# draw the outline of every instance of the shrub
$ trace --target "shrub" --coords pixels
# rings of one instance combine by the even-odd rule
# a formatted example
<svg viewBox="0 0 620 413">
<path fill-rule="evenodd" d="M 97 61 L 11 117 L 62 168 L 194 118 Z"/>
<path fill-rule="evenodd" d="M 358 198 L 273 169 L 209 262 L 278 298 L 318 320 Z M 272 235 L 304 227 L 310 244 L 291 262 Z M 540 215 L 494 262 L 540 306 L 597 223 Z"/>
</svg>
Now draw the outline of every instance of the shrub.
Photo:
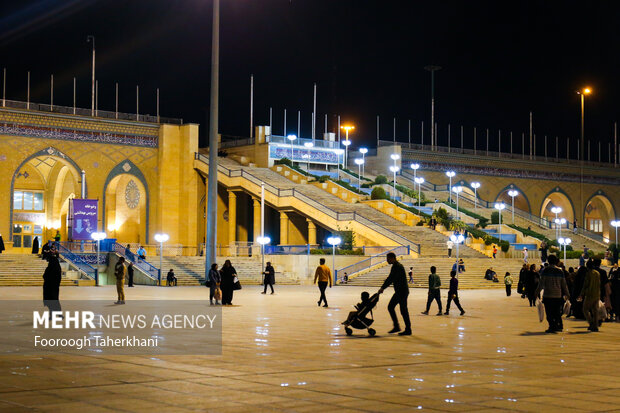
<svg viewBox="0 0 620 413">
<path fill-rule="evenodd" d="M 374 182 L 367 182 L 369 183 L 364 183 L 360 186 L 363 188 L 369 188 L 373 186 L 374 184 Z"/>
<path fill-rule="evenodd" d="M 422 201 L 420 202 L 425 202 L 425 198 L 423 193 L 418 194 L 418 191 L 412 189 L 404 186 L 402 185 L 396 184 L 396 189 L 402 193 L 416 200 L 420 199 Z M 417 197 L 419 196 L 420 198 Z"/>
<path fill-rule="evenodd" d="M 350 175 L 354 176 L 355 178 L 359 178 L 363 181 L 368 181 L 373 182 L 368 178 L 364 177 L 360 177 L 357 173 L 345 168 L 346 169 L 342 169 L 342 170 Z"/>
<path fill-rule="evenodd" d="M 285 157 L 278 160 L 274 161 L 274 164 L 279 165 L 286 165 L 290 167 L 293 164 L 291 160 Z"/>
<path fill-rule="evenodd" d="M 509 241 L 501 240 L 499 244 L 502 252 L 507 253 L 510 247 Z"/>
<path fill-rule="evenodd" d="M 350 191 L 354 192 L 358 194 L 364 195 L 366 194 L 360 191 L 355 187 L 344 181 L 340 180 L 337 181 L 335 181 L 336 183 Z"/>
<path fill-rule="evenodd" d="M 382 175 L 378 175 L 375 179 L 375 184 L 381 185 L 379 184 L 384 184 L 388 183 L 388 181 L 387 177 Z"/>
<path fill-rule="evenodd" d="M 371 199 L 375 200 L 380 199 L 389 199 L 389 197 L 385 191 L 382 187 L 374 187 L 371 193 Z"/>
<path fill-rule="evenodd" d="M 469 210 L 461 207 L 459 206 L 458 211 L 459 209 L 459 212 L 469 216 L 473 218 L 478 219 L 478 224 L 481 228 L 485 228 L 488 224 L 489 219 L 476 213 Z M 445 204 L 450 206 L 455 209 L 456 209 L 456 204 L 453 202 L 444 201 Z"/>
<path fill-rule="evenodd" d="M 515 229 L 519 231 L 524 235 L 533 237 L 542 241 L 545 241 L 546 243 L 549 247 L 553 246 L 557 246 L 559 245 L 556 240 L 551 240 L 548 238 L 543 234 L 541 234 L 529 229 L 523 228 L 513 224 L 508 224 L 509 227 Z"/>
<path fill-rule="evenodd" d="M 400 207 L 422 217 L 426 218 L 430 218 L 430 215 L 418 210 L 418 209 L 414 207 L 410 207 L 397 201 L 394 201 L 395 204 Z M 415 225 L 419 226 L 423 225 L 423 224 L 418 223 L 423 221 L 420 221 Z"/>
<path fill-rule="evenodd" d="M 318 178 L 318 182 L 323 183 L 324 183 L 328 181 L 330 177 L 327 175 L 323 175 Z"/>
<path fill-rule="evenodd" d="M 445 208 L 440 208 L 435 211 L 434 216 L 435 214 L 438 223 L 442 225 L 447 229 L 451 228 L 452 219 Z"/>
<path fill-rule="evenodd" d="M 491 215 L 491 223 L 494 224 L 499 224 L 499 212 L 495 211 L 493 211 Z"/>
</svg>

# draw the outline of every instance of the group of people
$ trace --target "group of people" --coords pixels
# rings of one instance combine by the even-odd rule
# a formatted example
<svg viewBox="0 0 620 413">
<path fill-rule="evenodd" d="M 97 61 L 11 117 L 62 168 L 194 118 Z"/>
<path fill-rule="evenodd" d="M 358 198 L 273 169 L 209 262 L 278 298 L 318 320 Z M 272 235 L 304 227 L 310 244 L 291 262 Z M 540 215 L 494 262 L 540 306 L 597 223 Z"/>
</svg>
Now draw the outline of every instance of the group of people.
<svg viewBox="0 0 620 413">
<path fill-rule="evenodd" d="M 206 282 L 206 286 L 210 289 L 209 297 L 211 305 L 232 305 L 233 295 L 234 290 L 240 288 L 237 274 L 235 269 L 230 260 L 226 260 L 221 269 L 217 269 L 219 268 L 217 263 L 213 263 L 210 268 Z"/>
</svg>

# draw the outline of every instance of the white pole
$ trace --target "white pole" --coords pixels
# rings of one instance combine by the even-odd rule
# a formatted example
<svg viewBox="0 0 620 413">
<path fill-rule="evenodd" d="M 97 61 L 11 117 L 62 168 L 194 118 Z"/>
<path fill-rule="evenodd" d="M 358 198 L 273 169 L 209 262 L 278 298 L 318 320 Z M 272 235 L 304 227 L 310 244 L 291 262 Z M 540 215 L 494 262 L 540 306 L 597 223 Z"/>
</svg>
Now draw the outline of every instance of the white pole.
<svg viewBox="0 0 620 413">
<path fill-rule="evenodd" d="M 250 80 L 250 138 L 254 137 L 253 136 L 253 121 L 253 111 L 254 91 L 254 80 L 253 75 L 252 73 Z"/>
<path fill-rule="evenodd" d="M 332 257 L 333 257 L 332 261 L 332 265 L 334 273 L 335 273 L 336 269 L 335 268 L 335 246 L 337 245 L 333 244 L 332 243 L 333 250 Z"/>
<path fill-rule="evenodd" d="M 52 73 L 51 78 L 51 90 L 50 88 L 51 93 L 50 106 L 50 111 L 53 112 L 53 105 L 54 87 L 54 78 Z"/>
<path fill-rule="evenodd" d="M 312 135 L 313 143 L 315 142 L 316 136 L 316 112 L 317 92 L 317 86 L 315 82 L 314 84 L 314 88 L 313 109 L 313 113 L 312 118 L 313 122 L 312 127 Z"/>
<path fill-rule="evenodd" d="M 163 242 L 160 242 L 160 279 L 163 271 L 162 265 L 163 257 Z M 161 279 L 160 282 L 161 284 Z"/>
<path fill-rule="evenodd" d="M 261 237 L 264 237 L 264 217 L 265 207 L 264 188 L 264 184 L 265 183 L 261 182 Z"/>
<path fill-rule="evenodd" d="M 29 109 L 30 99 L 30 71 L 28 71 L 27 74 L 27 109 Z"/>
<path fill-rule="evenodd" d="M 139 87 L 137 84 L 136 89 L 136 120 L 139 120 Z"/>
<path fill-rule="evenodd" d="M 502 237 L 501 239 L 502 232 L 501 215 L 502 217 L 501 211 L 503 210 L 499 209 L 498 208 L 499 214 L 499 240 L 501 243 Z"/>
<path fill-rule="evenodd" d="M 300 118 L 301 118 L 300 114 L 300 110 L 298 110 L 297 128 L 297 136 L 300 137 L 301 137 L 300 126 Z"/>
<path fill-rule="evenodd" d="M 76 114 L 76 79 L 74 76 L 73 81 L 73 114 Z"/>
<path fill-rule="evenodd" d="M 284 115 L 283 136 L 287 136 L 287 124 L 286 126 L 287 120 L 287 111 L 288 110 L 284 109 Z"/>
<path fill-rule="evenodd" d="M 459 192 L 457 192 L 456 201 L 456 215 L 457 221 L 459 218 Z"/>
<path fill-rule="evenodd" d="M 2 106 L 5 107 L 6 103 L 6 68 L 3 68 L 3 102 Z"/>
<path fill-rule="evenodd" d="M 118 82 L 116 82 L 115 85 L 115 118 L 118 119 L 118 90 L 119 92 L 118 86 Z"/>
<path fill-rule="evenodd" d="M 514 196 L 510 197 L 512 198 L 512 222 L 514 225 Z"/>
</svg>

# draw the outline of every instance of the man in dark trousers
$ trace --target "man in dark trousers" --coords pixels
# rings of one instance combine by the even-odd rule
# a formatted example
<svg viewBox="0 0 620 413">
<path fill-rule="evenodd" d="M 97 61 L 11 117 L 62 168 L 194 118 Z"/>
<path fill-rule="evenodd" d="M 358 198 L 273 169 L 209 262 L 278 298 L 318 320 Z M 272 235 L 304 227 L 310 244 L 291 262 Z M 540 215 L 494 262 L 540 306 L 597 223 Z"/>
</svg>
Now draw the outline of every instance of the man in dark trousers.
<svg viewBox="0 0 620 413">
<path fill-rule="evenodd" d="M 542 301 L 544 305 L 547 319 L 549 326 L 545 333 L 554 333 L 563 331 L 562 311 L 565 300 L 570 299 L 570 295 L 563 271 L 558 267 L 559 259 L 554 255 L 549 255 L 547 259 L 549 265 L 543 269 L 540 275 L 540 280 L 534 296 L 538 297 L 541 291 L 544 290 Z"/>
<path fill-rule="evenodd" d="M 409 291 L 406 272 L 402 264 L 397 261 L 395 253 L 389 252 L 386 257 L 388 263 L 392 265 L 390 273 L 379 290 L 380 294 L 391 284 L 393 284 L 395 292 L 388 305 L 388 310 L 393 322 L 394 328 L 388 333 L 397 333 L 402 336 L 408 335 L 412 334 L 410 318 L 408 311 L 407 302 Z M 395 305 L 400 305 L 400 310 L 405 326 L 405 330 L 401 331 L 395 311 Z"/>
<path fill-rule="evenodd" d="M 456 277 L 456 271 L 451 271 L 450 274 L 451 278 L 450 282 L 450 286 L 448 294 L 448 298 L 446 310 L 445 315 L 449 315 L 450 305 L 453 300 L 455 304 L 460 311 L 461 316 L 465 314 L 465 310 L 461 307 L 458 295 L 458 280 Z"/>
<path fill-rule="evenodd" d="M 275 282 L 275 272 L 274 268 L 271 264 L 271 262 L 267 262 L 266 265 L 264 273 L 263 271 L 264 279 L 264 290 L 261 294 L 266 294 L 267 290 L 268 285 L 269 286 L 271 290 L 271 294 L 274 294 L 274 290 L 273 285 Z"/>
<path fill-rule="evenodd" d="M 428 315 L 432 301 L 436 299 L 438 306 L 439 310 L 437 314 L 438 316 L 442 316 L 442 305 L 440 295 L 440 290 L 441 282 L 440 278 L 436 273 L 436 267 L 432 265 L 430 269 L 431 273 L 428 278 L 429 288 L 428 293 L 428 297 L 427 301 L 426 310 L 421 313 L 425 315 Z M 452 270 L 456 272 L 455 268 Z"/>
<path fill-rule="evenodd" d="M 130 261 L 127 267 L 128 281 L 128 287 L 134 287 L 133 279 L 134 275 L 134 270 L 132 261 L 131 263 Z"/>
</svg>

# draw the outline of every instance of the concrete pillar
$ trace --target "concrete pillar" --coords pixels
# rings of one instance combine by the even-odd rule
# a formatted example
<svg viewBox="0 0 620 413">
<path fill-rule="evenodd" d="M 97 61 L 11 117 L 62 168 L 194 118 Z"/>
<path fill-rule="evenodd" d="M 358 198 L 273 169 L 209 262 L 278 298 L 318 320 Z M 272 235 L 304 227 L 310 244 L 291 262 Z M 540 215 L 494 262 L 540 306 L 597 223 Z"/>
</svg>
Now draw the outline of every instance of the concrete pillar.
<svg viewBox="0 0 620 413">
<path fill-rule="evenodd" d="M 288 232 L 289 218 L 286 212 L 281 211 L 280 214 L 280 245 L 287 245 L 288 243 Z"/>
<path fill-rule="evenodd" d="M 237 222 L 236 210 L 237 202 L 236 204 L 237 197 L 233 191 L 228 190 L 228 222 L 229 244 L 233 244 L 236 240 L 236 230 Z"/>
<path fill-rule="evenodd" d="M 253 239 L 255 243 L 258 243 L 257 239 L 260 235 L 261 225 L 261 206 L 260 199 L 256 198 L 252 198 L 253 204 Z"/>
<path fill-rule="evenodd" d="M 311 219 L 307 219 L 308 227 L 308 244 L 312 245 L 316 245 L 317 244 L 316 231 L 316 225 Z"/>
</svg>

